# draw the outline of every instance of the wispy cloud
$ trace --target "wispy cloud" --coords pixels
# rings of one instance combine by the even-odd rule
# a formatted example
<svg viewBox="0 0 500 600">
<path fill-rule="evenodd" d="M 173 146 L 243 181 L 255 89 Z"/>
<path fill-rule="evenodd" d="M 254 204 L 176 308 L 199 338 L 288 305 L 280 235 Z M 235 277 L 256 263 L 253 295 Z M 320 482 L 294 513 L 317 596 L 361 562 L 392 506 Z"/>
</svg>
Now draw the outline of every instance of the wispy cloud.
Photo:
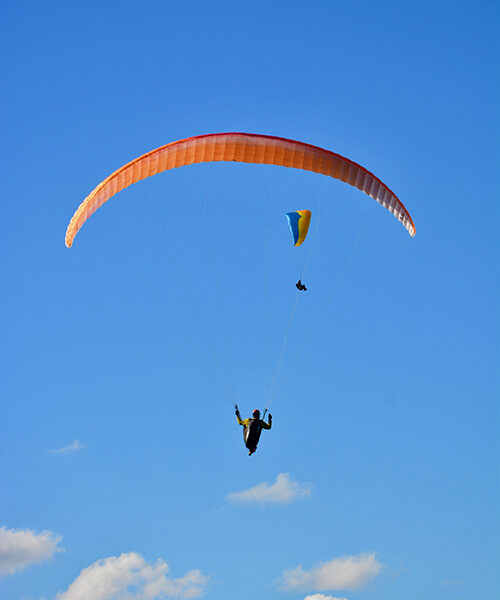
<svg viewBox="0 0 500 600">
<path fill-rule="evenodd" d="M 284 588 L 290 590 L 308 590 L 331 591 L 342 589 L 354 589 L 360 587 L 376 576 L 382 568 L 382 564 L 376 559 L 375 553 L 362 553 L 358 555 L 346 556 L 319 563 L 307 571 L 300 565 L 295 568 L 284 571 L 282 576 Z"/>
<path fill-rule="evenodd" d="M 53 454 L 64 454 L 73 452 L 87 448 L 86 445 L 81 443 L 77 438 L 72 443 L 68 445 L 58 449 L 53 449 L 47 450 L 48 453 Z"/>
<path fill-rule="evenodd" d="M 138 553 L 132 552 L 99 560 L 82 570 L 80 574 L 70 585 L 67 590 L 57 595 L 57 600 L 114 600 L 149 600 L 177 598 L 183 598 L 190 599 L 199 597 L 203 594 L 208 583 L 208 577 L 204 576 L 198 569 L 190 571 L 180 578 L 175 579 L 167 577 L 169 570 L 168 564 L 160 559 L 153 563 L 149 563 Z"/>
<path fill-rule="evenodd" d="M 44 531 L 37 533 L 28 529 L 8 529 L 4 526 L 0 528 L 0 575 L 6 575 L 21 571 L 29 565 L 49 560 L 55 553 L 64 550 L 57 547 L 62 537 L 49 531 Z"/>
<path fill-rule="evenodd" d="M 334 597 L 330 595 L 326 595 L 319 593 L 315 593 L 317 594 L 309 595 L 303 599 L 306 600 L 347 600 L 346 598 L 342 598 Z"/>
<path fill-rule="evenodd" d="M 228 500 L 243 503 L 254 503 L 265 504 L 269 503 L 282 504 L 289 503 L 298 498 L 302 497 L 309 496 L 311 492 L 311 486 L 308 484 L 302 484 L 292 480 L 288 473 L 282 473 L 277 475 L 275 482 L 271 485 L 266 482 L 257 485 L 247 490 L 231 493 L 226 496 Z"/>
</svg>

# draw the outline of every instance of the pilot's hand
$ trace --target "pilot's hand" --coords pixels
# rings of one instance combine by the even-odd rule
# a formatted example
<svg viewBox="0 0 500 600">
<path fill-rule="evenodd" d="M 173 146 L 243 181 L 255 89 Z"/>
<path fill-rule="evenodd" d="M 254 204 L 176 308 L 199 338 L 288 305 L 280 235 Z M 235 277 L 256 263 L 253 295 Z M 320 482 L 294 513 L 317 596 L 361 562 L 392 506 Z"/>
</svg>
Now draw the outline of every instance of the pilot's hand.
<svg viewBox="0 0 500 600">
<path fill-rule="evenodd" d="M 272 416 L 269 412 L 269 421 L 272 421 Z"/>
</svg>

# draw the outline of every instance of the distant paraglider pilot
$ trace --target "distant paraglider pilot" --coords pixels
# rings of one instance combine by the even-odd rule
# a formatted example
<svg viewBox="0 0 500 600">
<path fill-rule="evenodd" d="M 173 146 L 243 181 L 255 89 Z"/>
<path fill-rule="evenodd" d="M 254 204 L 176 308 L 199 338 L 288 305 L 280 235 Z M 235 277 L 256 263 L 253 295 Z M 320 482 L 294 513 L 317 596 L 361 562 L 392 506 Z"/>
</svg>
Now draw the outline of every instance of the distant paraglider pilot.
<svg viewBox="0 0 500 600">
<path fill-rule="evenodd" d="M 260 412 L 257 408 L 253 411 L 252 418 L 242 420 L 237 404 L 235 407 L 235 412 L 239 425 L 243 425 L 244 429 L 243 434 L 245 445 L 249 451 L 249 456 L 255 452 L 259 441 L 262 429 L 270 430 L 272 426 L 272 416 L 270 413 L 268 423 L 260 419 Z"/>
<path fill-rule="evenodd" d="M 303 291 L 307 291 L 307 288 L 302 282 L 300 278 L 299 281 L 295 284 L 298 290 Z"/>
</svg>

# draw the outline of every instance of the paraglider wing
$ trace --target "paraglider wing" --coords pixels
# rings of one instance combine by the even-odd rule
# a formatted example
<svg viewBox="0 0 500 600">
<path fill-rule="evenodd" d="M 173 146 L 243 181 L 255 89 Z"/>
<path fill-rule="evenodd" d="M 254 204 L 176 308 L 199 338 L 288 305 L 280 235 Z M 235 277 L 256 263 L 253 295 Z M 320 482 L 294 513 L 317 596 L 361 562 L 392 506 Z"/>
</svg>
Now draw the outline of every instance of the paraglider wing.
<svg viewBox="0 0 500 600">
<path fill-rule="evenodd" d="M 304 241 L 307 235 L 311 218 L 311 211 L 307 210 L 296 211 L 287 213 L 288 221 L 294 242 L 295 247 L 300 246 Z"/>
<path fill-rule="evenodd" d="M 170 169 L 196 163 L 219 161 L 230 161 L 274 165 L 307 170 L 333 177 L 354 186 L 373 198 L 396 216 L 411 235 L 415 236 L 415 226 L 407 210 L 394 193 L 376 177 L 363 167 L 333 152 L 302 142 L 272 136 L 246 133 L 217 133 L 188 138 L 171 143 L 149 152 L 128 163 L 110 175 L 95 188 L 80 205 L 68 225 L 65 242 L 67 247 L 71 247 L 77 233 L 87 219 L 112 196 L 135 182 Z"/>
</svg>

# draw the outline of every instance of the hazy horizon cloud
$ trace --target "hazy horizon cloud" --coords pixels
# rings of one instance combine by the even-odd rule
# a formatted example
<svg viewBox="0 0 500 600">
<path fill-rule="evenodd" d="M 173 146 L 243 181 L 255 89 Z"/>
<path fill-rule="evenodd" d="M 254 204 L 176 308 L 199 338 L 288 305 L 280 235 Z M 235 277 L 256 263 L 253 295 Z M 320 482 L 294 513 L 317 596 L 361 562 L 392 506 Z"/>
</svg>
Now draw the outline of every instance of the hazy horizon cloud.
<svg viewBox="0 0 500 600">
<path fill-rule="evenodd" d="M 354 589 L 362 586 L 377 575 L 382 567 L 381 563 L 377 561 L 375 553 L 362 553 L 358 555 L 346 556 L 319 563 L 307 571 L 300 565 L 292 569 L 285 570 L 282 575 L 283 585 L 286 590 L 308 590 L 331 591 L 339 589 Z"/>
<path fill-rule="evenodd" d="M 85 449 L 86 445 L 81 443 L 77 438 L 72 443 L 68 445 L 58 449 L 51 449 L 46 451 L 50 454 L 60 454 L 69 453 L 80 450 Z"/>
<path fill-rule="evenodd" d="M 289 473 L 282 473 L 277 475 L 275 483 L 269 485 L 266 481 L 247 490 L 231 493 L 226 496 L 227 500 L 242 503 L 257 503 L 264 504 L 268 503 L 281 504 L 289 503 L 294 500 L 301 497 L 309 496 L 313 487 L 308 484 L 302 484 L 291 479 Z"/>
<path fill-rule="evenodd" d="M 63 537 L 46 530 L 37 533 L 29 529 L 7 529 L 4 525 L 0 529 L 0 575 L 9 575 L 21 571 L 30 565 L 49 560 L 57 552 L 64 551 L 56 546 L 62 539 Z"/>
<path fill-rule="evenodd" d="M 309 595 L 303 599 L 306 600 L 347 600 L 346 598 L 342 598 L 334 597 L 330 595 L 326 595 L 319 593 L 315 594 Z"/>
<path fill-rule="evenodd" d="M 186 573 L 183 577 L 175 579 L 167 577 L 169 566 L 164 560 L 159 559 L 154 563 L 148 563 L 139 553 L 131 552 L 98 560 L 82 570 L 75 580 L 71 583 L 66 591 L 57 593 L 57 600 L 106 600 L 150 600 L 176 598 L 196 598 L 202 596 L 210 578 L 202 574 L 200 570 L 192 570 Z"/>
</svg>

